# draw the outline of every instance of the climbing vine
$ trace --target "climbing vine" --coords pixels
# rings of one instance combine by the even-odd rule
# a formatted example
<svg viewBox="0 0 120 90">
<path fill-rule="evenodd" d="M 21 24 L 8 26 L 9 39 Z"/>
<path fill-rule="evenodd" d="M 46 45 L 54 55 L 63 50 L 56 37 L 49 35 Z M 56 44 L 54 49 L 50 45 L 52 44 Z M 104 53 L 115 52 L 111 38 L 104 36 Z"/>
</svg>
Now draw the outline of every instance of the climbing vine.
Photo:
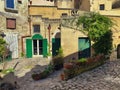
<svg viewBox="0 0 120 90">
<path fill-rule="evenodd" d="M 83 27 L 83 31 L 86 32 L 87 32 L 88 37 L 93 41 L 94 41 L 93 47 L 96 53 L 97 54 L 101 53 L 106 54 L 106 55 L 110 53 L 112 49 L 112 35 L 111 28 L 113 24 L 112 20 L 106 16 L 101 15 L 98 13 L 92 13 L 94 12 L 87 14 L 83 16 L 80 16 L 77 21 L 76 24 L 77 28 L 78 27 L 82 25 Z"/>
</svg>

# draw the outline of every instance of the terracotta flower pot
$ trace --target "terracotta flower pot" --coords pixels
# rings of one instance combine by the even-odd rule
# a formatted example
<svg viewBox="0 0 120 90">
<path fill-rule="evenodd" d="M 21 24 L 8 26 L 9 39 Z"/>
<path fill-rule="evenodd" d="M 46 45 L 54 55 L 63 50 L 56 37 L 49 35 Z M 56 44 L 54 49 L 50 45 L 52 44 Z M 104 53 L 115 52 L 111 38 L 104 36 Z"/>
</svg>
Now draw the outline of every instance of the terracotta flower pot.
<svg viewBox="0 0 120 90">
<path fill-rule="evenodd" d="M 36 80 L 34 81 L 40 80 L 40 75 L 38 74 L 33 74 L 32 76 L 33 80 Z"/>
<path fill-rule="evenodd" d="M 73 68 L 73 64 L 71 63 L 64 63 L 64 67 L 65 69 L 69 69 Z"/>
<path fill-rule="evenodd" d="M 61 80 L 65 80 L 65 76 L 62 72 L 60 76 L 61 78 Z"/>
</svg>

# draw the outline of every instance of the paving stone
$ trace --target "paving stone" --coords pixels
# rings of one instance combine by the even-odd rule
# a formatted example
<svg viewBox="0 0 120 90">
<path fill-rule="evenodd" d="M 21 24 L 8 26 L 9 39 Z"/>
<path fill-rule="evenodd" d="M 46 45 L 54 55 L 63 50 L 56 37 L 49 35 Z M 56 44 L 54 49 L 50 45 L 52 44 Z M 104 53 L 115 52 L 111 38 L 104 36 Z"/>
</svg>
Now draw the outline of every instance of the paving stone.
<svg viewBox="0 0 120 90">
<path fill-rule="evenodd" d="M 17 78 L 19 79 L 17 81 L 20 86 L 20 88 L 16 90 L 120 90 L 120 60 L 112 61 L 113 62 L 108 62 L 105 64 L 97 68 L 90 71 L 85 72 L 67 81 L 61 81 L 59 77 L 59 76 L 62 71 L 63 70 L 57 71 L 55 71 L 54 74 L 51 75 L 47 78 L 42 80 L 36 81 L 35 81 L 31 78 L 31 74 L 34 73 L 30 70 L 22 67 L 29 65 L 36 65 L 38 64 L 42 66 L 34 70 L 38 72 L 44 69 L 45 68 L 44 66 L 48 64 L 49 61 L 45 61 L 41 59 L 42 60 L 36 59 L 36 60 L 31 59 L 31 61 L 26 59 L 25 60 L 21 60 L 17 67 L 16 68 L 15 75 L 17 76 L 21 75 L 22 76 Z M 19 60 L 15 61 L 10 62 L 11 67 L 12 66 Z M 9 63 L 8 64 L 9 66 Z"/>
</svg>

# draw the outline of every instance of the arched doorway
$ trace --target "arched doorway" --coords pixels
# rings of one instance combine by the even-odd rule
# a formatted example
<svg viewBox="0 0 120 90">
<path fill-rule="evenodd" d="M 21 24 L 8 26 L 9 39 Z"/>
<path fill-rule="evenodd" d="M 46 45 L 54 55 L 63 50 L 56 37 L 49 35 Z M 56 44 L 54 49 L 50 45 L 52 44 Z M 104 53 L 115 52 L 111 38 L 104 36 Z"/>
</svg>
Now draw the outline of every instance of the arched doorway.
<svg viewBox="0 0 120 90">
<path fill-rule="evenodd" d="M 117 59 L 119 59 L 120 57 L 120 43 L 117 47 Z"/>
<path fill-rule="evenodd" d="M 58 30 L 54 33 L 53 37 L 54 36 L 52 39 L 52 55 L 53 57 L 57 55 L 58 55 L 58 51 L 61 46 L 61 34 L 60 30 Z"/>
</svg>

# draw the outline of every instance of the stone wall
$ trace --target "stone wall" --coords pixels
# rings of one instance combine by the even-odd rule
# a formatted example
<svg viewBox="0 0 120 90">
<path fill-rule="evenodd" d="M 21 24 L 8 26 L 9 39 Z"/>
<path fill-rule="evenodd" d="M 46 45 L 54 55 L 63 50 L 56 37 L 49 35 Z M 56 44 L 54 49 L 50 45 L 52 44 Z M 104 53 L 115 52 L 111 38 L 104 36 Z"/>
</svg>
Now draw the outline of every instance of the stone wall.
<svg viewBox="0 0 120 90">
<path fill-rule="evenodd" d="M 81 32 L 77 30 L 71 28 L 63 27 L 61 29 L 61 45 L 63 49 L 63 53 L 65 57 L 66 60 L 72 60 L 74 57 L 74 59 L 78 59 L 78 38 L 81 37 L 88 37 L 86 36 Z"/>
<path fill-rule="evenodd" d="M 18 36 L 18 50 L 19 56 L 16 58 L 20 57 L 20 53 L 22 53 L 21 48 L 21 37 L 27 35 L 29 35 L 30 31 L 29 33 L 28 18 L 28 4 L 27 0 L 22 0 L 22 3 L 17 3 L 17 7 L 18 13 L 4 11 L 6 10 L 3 8 L 5 8 L 4 5 L 0 5 L 0 22 L 1 20 L 0 27 L 0 32 L 8 33 L 17 34 Z M 16 19 L 16 28 L 14 29 L 7 29 L 6 24 L 6 18 L 9 18 Z M 4 0 L 1 0 L 0 3 L 4 4 L 5 3 Z"/>
</svg>

